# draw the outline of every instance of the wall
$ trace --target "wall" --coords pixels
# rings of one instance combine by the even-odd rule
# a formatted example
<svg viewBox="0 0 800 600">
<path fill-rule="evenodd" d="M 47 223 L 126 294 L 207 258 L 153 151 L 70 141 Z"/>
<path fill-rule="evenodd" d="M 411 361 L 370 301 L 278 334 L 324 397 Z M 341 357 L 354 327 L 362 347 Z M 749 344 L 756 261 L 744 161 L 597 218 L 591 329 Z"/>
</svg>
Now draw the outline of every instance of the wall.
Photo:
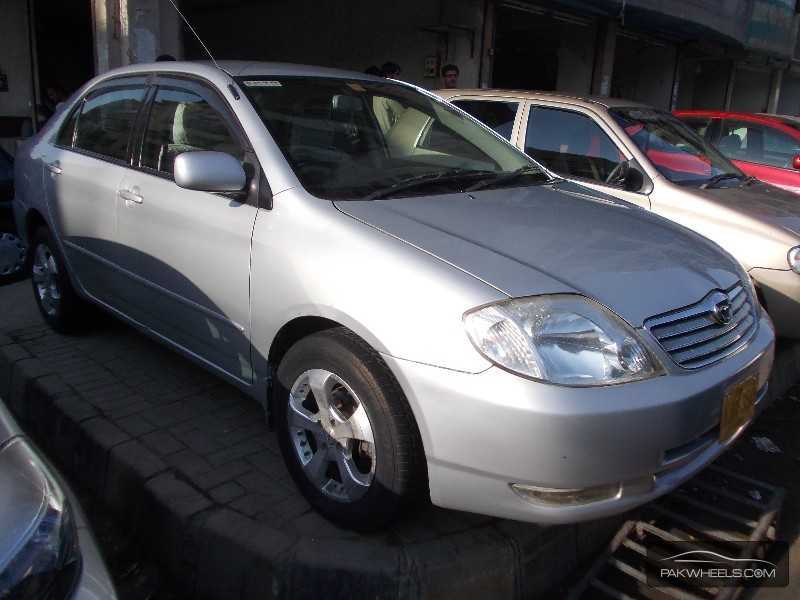
<svg viewBox="0 0 800 600">
<path fill-rule="evenodd" d="M 800 115 L 800 72 L 793 72 L 789 71 L 784 74 L 782 89 L 779 99 L 778 110 L 778 114 L 796 115 Z"/>
<path fill-rule="evenodd" d="M 633 100 L 668 110 L 670 106 L 675 64 L 676 50 L 672 45 L 655 44 L 647 40 L 622 35 L 618 35 L 617 39 L 611 95 Z"/>
<path fill-rule="evenodd" d="M 698 66 L 694 75 L 694 93 L 691 108 L 698 109 L 714 109 L 718 110 L 724 108 L 725 97 L 729 76 L 730 62 L 726 60 L 713 60 L 709 61 L 698 61 Z"/>
<path fill-rule="evenodd" d="M 444 4 L 437 1 L 416 0 L 390 5 L 370 0 L 353 0 L 345 3 L 328 0 L 274 0 L 268 3 L 253 3 L 237 4 L 185 2 L 184 10 L 200 35 L 218 59 L 249 59 L 314 64 L 362 71 L 371 65 L 379 65 L 390 60 L 399 63 L 403 69 L 403 79 L 427 87 L 438 87 L 440 79 L 424 77 L 425 57 L 439 54 L 442 60 L 457 63 L 462 73 L 461 86 L 476 86 L 481 39 L 482 0 L 451 1 Z M 441 28 L 438 33 L 422 29 L 444 24 L 471 27 L 475 30 L 475 51 L 470 59 L 469 33 Z M 195 40 L 185 33 L 184 40 L 187 54 L 191 59 L 205 56 Z"/>
<path fill-rule="evenodd" d="M 737 68 L 735 76 L 733 93 L 730 110 L 745 112 L 761 112 L 766 111 L 772 74 L 767 70 L 759 70 L 743 68 Z"/>
<path fill-rule="evenodd" d="M 0 92 L 0 116 L 8 116 L 21 117 L 31 115 L 32 93 L 30 48 L 28 35 L 29 29 L 28 25 L 26 0 L 0 0 L 2 7 L 0 15 L 0 69 L 8 78 L 8 92 Z"/>
<path fill-rule="evenodd" d="M 561 40 L 558 55 L 558 71 L 556 89 L 561 92 L 582 95 L 590 93 L 597 32 L 597 25 L 564 24 L 563 29 L 564 35 Z"/>
</svg>

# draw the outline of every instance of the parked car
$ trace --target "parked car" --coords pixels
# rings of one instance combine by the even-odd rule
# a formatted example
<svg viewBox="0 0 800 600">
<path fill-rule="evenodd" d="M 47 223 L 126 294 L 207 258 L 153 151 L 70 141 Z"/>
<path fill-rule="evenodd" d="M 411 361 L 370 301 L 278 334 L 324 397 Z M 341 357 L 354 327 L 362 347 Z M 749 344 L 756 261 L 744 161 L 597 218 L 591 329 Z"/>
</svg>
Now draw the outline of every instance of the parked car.
<svg viewBox="0 0 800 600">
<path fill-rule="evenodd" d="M 312 505 L 335 522 L 357 529 L 380 528 L 416 499 L 428 495 L 439 506 L 534 522 L 573 522 L 622 512 L 671 490 L 710 462 L 736 438 L 763 406 L 774 348 L 774 332 L 742 267 L 714 244 L 655 215 L 547 174 L 536 162 L 451 105 L 412 85 L 345 71 L 266 63 L 223 63 L 220 68 L 196 63 L 167 62 L 114 70 L 95 79 L 17 156 L 16 216 L 31 245 L 34 295 L 46 321 L 61 331 L 80 326 L 83 300 L 99 305 L 225 378 L 268 406 L 290 474 Z"/>
<path fill-rule="evenodd" d="M 46 459 L 23 433 L 0 399 L 0 598 L 12 600 L 115 600 L 116 592 L 86 519 L 73 493 Z"/>
<path fill-rule="evenodd" d="M 437 93 L 480 120 L 486 104 L 503 104 L 506 108 L 505 122 L 513 118 L 513 129 L 507 139 L 559 176 L 634 204 L 677 222 L 716 242 L 742 263 L 755 283 L 758 294 L 773 320 L 778 336 L 800 339 L 800 205 L 794 195 L 750 178 L 686 125 L 669 113 L 629 101 L 609 98 L 575 97 L 560 94 L 495 90 L 443 90 Z"/>
<path fill-rule="evenodd" d="M 673 113 L 713 145 L 746 174 L 800 195 L 800 121 L 792 117 L 759 113 L 746 113 L 690 110 Z"/>
</svg>

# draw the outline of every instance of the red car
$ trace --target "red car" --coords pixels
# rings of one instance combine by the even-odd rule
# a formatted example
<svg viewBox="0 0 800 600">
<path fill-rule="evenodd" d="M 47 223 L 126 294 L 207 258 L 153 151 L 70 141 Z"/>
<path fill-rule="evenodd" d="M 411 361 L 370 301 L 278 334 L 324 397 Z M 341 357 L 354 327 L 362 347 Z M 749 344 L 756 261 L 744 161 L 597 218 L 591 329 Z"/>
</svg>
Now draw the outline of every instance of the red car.
<svg viewBox="0 0 800 600">
<path fill-rule="evenodd" d="M 675 115 L 685 122 L 708 141 L 717 146 L 720 151 L 745 173 L 772 185 L 800 194 L 800 117 L 765 114 L 694 110 L 690 111 L 675 111 Z"/>
</svg>

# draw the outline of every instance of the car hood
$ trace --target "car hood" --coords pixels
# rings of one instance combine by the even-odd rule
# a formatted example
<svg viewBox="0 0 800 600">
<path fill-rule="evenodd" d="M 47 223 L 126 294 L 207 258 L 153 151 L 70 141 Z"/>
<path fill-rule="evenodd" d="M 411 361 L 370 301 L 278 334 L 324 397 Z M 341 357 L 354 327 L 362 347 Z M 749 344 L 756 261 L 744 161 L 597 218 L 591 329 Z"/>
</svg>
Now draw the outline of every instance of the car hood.
<svg viewBox="0 0 800 600">
<path fill-rule="evenodd" d="M 714 204 L 747 217 L 755 219 L 784 230 L 796 236 L 800 236 L 800 196 L 777 187 L 759 182 L 739 187 L 729 187 L 702 189 L 693 190 L 693 193 Z"/>
<path fill-rule="evenodd" d="M 637 207 L 567 182 L 561 184 L 374 201 L 336 201 L 340 211 L 422 249 L 514 297 L 548 293 L 582 293 L 609 307 L 634 326 L 641 326 L 645 318 L 699 301 L 712 289 L 729 287 L 740 279 L 736 263 L 713 243 L 688 230 Z"/>
</svg>

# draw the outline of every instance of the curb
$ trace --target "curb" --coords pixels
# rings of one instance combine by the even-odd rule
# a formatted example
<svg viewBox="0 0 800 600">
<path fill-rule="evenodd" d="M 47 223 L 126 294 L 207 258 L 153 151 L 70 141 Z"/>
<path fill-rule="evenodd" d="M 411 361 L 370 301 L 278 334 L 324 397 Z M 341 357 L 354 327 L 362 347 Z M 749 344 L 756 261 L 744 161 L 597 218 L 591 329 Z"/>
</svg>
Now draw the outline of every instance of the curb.
<svg viewBox="0 0 800 600">
<path fill-rule="evenodd" d="M 149 448 L 114 424 L 112 420 L 14 339 L 0 333 L 0 394 L 27 432 L 52 457 L 62 471 L 101 501 L 121 522 L 130 527 L 190 597 L 215 599 L 312 598 L 435 598 L 439 599 L 476 597 L 529 598 L 544 594 L 606 544 L 624 517 L 570 526 L 542 527 L 506 521 L 475 519 L 473 527 L 459 530 L 447 521 L 454 513 L 443 510 L 421 526 L 434 532 L 419 541 L 419 522 L 409 526 L 416 529 L 405 540 L 402 534 L 382 537 L 353 535 L 337 538 L 293 536 L 221 504 L 195 486 Z"/>
</svg>

